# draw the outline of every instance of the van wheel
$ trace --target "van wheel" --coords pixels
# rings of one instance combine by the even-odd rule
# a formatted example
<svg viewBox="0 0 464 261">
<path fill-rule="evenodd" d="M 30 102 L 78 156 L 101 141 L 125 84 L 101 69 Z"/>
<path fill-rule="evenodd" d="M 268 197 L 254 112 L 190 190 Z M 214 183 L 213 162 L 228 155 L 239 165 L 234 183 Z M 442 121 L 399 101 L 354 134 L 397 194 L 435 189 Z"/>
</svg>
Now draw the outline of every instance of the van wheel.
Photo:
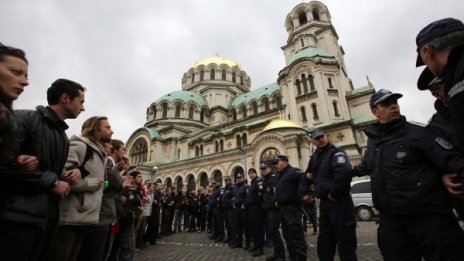
<svg viewBox="0 0 464 261">
<path fill-rule="evenodd" d="M 358 219 L 363 221 L 367 221 L 371 220 L 373 216 L 373 212 L 372 211 L 369 207 L 365 206 L 361 206 L 356 209 L 356 215 Z"/>
</svg>

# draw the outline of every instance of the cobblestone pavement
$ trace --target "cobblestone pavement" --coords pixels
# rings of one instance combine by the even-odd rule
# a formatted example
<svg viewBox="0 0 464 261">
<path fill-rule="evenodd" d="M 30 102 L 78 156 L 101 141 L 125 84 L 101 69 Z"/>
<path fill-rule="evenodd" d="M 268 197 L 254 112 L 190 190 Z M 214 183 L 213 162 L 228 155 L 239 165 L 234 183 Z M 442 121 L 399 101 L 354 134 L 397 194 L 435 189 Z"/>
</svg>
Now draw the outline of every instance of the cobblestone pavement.
<svg viewBox="0 0 464 261">
<path fill-rule="evenodd" d="M 272 253 L 272 248 L 265 248 L 265 255 L 258 257 L 252 257 L 248 252 L 241 249 L 231 249 L 225 244 L 212 242 L 208 238 L 208 234 L 204 232 L 200 233 L 196 232 L 192 233 L 186 232 L 180 232 L 158 240 L 158 244 L 154 246 L 149 246 L 136 254 L 134 259 L 137 261 L 160 260 L 165 261 L 175 260 L 202 261 L 206 260 L 210 261 L 223 260 L 240 260 L 238 261 L 252 260 L 256 261 L 261 260 L 265 260 L 265 256 Z M 373 222 L 358 222 L 357 232 L 358 246 L 357 252 L 358 256 L 358 260 L 363 261 L 383 260 L 378 249 L 376 237 L 377 225 Z M 316 241 L 317 237 L 310 232 L 307 232 L 306 237 L 309 247 L 309 256 L 308 260 L 318 260 L 316 250 Z M 309 226 L 307 231 L 313 231 Z M 335 260 L 339 260 L 337 256 Z"/>
</svg>

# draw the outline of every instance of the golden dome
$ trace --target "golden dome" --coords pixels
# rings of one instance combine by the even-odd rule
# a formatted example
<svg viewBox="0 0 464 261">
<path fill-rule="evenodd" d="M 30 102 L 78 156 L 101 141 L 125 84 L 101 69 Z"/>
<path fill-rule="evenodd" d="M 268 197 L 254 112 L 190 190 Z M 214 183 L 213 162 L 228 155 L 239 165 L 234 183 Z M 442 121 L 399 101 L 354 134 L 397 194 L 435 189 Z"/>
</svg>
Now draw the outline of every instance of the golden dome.
<svg viewBox="0 0 464 261">
<path fill-rule="evenodd" d="M 277 119 L 270 122 L 263 130 L 263 132 L 265 131 L 282 128 L 293 128 L 300 129 L 304 130 L 304 128 L 294 121 L 281 119 Z"/>
<path fill-rule="evenodd" d="M 240 69 L 240 65 L 237 63 L 229 59 L 216 55 L 202 60 L 195 63 L 192 67 L 193 68 L 197 67 L 201 65 L 208 66 L 209 64 L 213 64 L 213 63 L 218 65 L 223 64 L 225 64 L 231 67 L 238 66 Z"/>
</svg>

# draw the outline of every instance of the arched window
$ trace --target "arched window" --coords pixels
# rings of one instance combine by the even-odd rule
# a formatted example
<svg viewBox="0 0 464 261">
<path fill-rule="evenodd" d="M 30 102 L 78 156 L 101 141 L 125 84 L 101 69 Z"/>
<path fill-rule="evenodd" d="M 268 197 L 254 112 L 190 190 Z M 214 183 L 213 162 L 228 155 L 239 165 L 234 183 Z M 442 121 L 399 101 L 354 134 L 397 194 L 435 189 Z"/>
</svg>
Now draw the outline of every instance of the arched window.
<svg viewBox="0 0 464 261">
<path fill-rule="evenodd" d="M 268 98 L 264 98 L 263 101 L 265 111 L 268 111 L 270 108 L 270 106 Z"/>
<path fill-rule="evenodd" d="M 305 94 L 308 93 L 308 87 L 307 80 L 305 74 L 302 74 L 302 79 L 304 92 Z"/>
<path fill-rule="evenodd" d="M 189 114 L 188 118 L 191 120 L 193 120 L 194 114 L 194 109 L 195 108 L 191 107 L 189 109 Z"/>
<path fill-rule="evenodd" d="M 306 111 L 304 106 L 303 106 L 300 108 L 301 112 L 302 121 L 306 122 L 307 120 Z"/>
<path fill-rule="evenodd" d="M 304 42 L 303 38 L 300 39 L 301 45 L 303 48 L 304 46 Z"/>
<path fill-rule="evenodd" d="M 242 136 L 242 145 L 246 145 L 247 143 L 247 135 L 245 132 Z"/>
<path fill-rule="evenodd" d="M 332 80 L 329 76 L 328 80 L 329 88 L 334 88 L 332 82 Z"/>
<path fill-rule="evenodd" d="M 275 98 L 276 104 L 278 108 L 282 107 L 282 97 L 279 95 L 281 94 L 275 96 Z"/>
<path fill-rule="evenodd" d="M 157 112 L 156 106 L 153 106 L 152 108 L 153 116 L 153 120 L 156 120 Z"/>
<path fill-rule="evenodd" d="M 134 144 L 131 149 L 130 156 L 133 165 L 138 165 L 147 161 L 148 151 L 148 147 L 147 142 L 143 139 L 140 138 L 134 142 Z"/>
<path fill-rule="evenodd" d="M 240 85 L 244 85 L 243 77 L 241 74 L 240 79 Z"/>
<path fill-rule="evenodd" d="M 201 110 L 200 117 L 200 121 L 203 123 L 204 122 L 205 112 L 204 110 Z"/>
<path fill-rule="evenodd" d="M 213 69 L 211 69 L 210 74 L 210 78 L 211 80 L 215 80 L 215 70 Z"/>
<path fill-rule="evenodd" d="M 166 103 L 162 105 L 162 119 L 166 119 L 167 117 L 168 107 Z"/>
<path fill-rule="evenodd" d="M 200 72 L 200 81 L 204 80 L 204 72 L 202 69 Z"/>
<path fill-rule="evenodd" d="M 297 78 L 295 82 L 297 90 L 297 95 L 301 95 L 302 94 L 301 91 L 301 86 L 299 78 L 298 80 Z"/>
<path fill-rule="evenodd" d="M 194 83 L 195 79 L 195 73 L 193 73 L 191 79 L 191 83 Z"/>
<path fill-rule="evenodd" d="M 340 116 L 337 103 L 338 102 L 334 101 L 332 103 L 333 105 L 335 117 L 336 115 L 337 117 Z"/>
<path fill-rule="evenodd" d="M 215 141 L 215 145 L 214 150 L 216 152 L 218 152 L 219 148 L 218 141 Z"/>
<path fill-rule="evenodd" d="M 240 135 L 236 135 L 236 144 L 237 148 L 241 147 L 241 139 Z"/>
<path fill-rule="evenodd" d="M 237 119 L 237 113 L 235 108 L 233 109 L 232 110 L 232 117 L 235 122 Z"/>
<path fill-rule="evenodd" d="M 220 141 L 220 151 L 223 152 L 224 150 L 224 141 L 222 138 Z"/>
<path fill-rule="evenodd" d="M 204 188 L 206 188 L 208 185 L 209 184 L 207 174 L 204 172 L 203 171 L 200 175 L 200 185 Z"/>
<path fill-rule="evenodd" d="M 310 91 L 314 91 L 315 90 L 314 81 L 314 76 L 310 74 L 309 76 L 308 74 L 308 78 L 310 86 Z"/>
<path fill-rule="evenodd" d="M 179 105 L 178 104 L 175 108 L 175 118 L 180 118 L 180 116 L 181 106 Z"/>
<path fill-rule="evenodd" d="M 317 107 L 315 103 L 314 103 L 312 104 L 311 105 L 311 106 L 313 114 L 313 118 L 314 120 L 318 120 L 319 118 L 317 110 Z"/>
<path fill-rule="evenodd" d="M 234 71 L 232 74 L 232 81 L 235 82 L 236 82 L 236 74 Z"/>
<path fill-rule="evenodd" d="M 246 105 L 244 105 L 241 107 L 242 113 L 242 118 L 246 118 L 247 116 L 247 110 Z"/>
<path fill-rule="evenodd" d="M 307 20 L 306 13 L 302 11 L 298 14 L 299 22 L 300 23 L 298 24 L 303 25 L 307 23 Z"/>
<path fill-rule="evenodd" d="M 254 115 L 258 114 L 258 106 L 256 102 L 253 102 L 251 106 L 252 106 L 253 114 Z"/>
<path fill-rule="evenodd" d="M 223 69 L 221 74 L 221 78 L 222 80 L 226 80 L 226 71 L 227 70 Z"/>
<path fill-rule="evenodd" d="M 179 160 L 180 159 L 181 149 L 178 149 L 177 154 L 177 159 Z"/>
<path fill-rule="evenodd" d="M 195 146 L 195 156 L 198 157 L 199 155 L 199 147 L 197 146 Z"/>
<path fill-rule="evenodd" d="M 315 20 L 319 21 L 320 19 L 319 10 L 317 9 L 313 9 L 312 13 L 313 15 L 314 20 Z"/>
<path fill-rule="evenodd" d="M 200 145 L 200 152 L 199 150 L 200 156 L 203 156 L 203 145 Z"/>
</svg>

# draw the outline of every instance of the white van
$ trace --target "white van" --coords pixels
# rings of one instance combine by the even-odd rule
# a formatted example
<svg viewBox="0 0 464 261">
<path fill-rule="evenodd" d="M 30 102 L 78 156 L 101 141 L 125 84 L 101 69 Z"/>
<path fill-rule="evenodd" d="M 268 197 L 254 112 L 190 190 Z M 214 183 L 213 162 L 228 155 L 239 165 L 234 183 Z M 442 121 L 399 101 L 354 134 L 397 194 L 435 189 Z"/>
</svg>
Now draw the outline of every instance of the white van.
<svg viewBox="0 0 464 261">
<path fill-rule="evenodd" d="M 353 200 L 355 211 L 355 216 L 360 220 L 366 221 L 371 220 L 374 216 L 378 215 L 378 211 L 374 207 L 372 200 L 372 196 L 371 189 L 370 179 L 365 180 L 357 180 L 351 182 L 351 195 Z"/>
</svg>

